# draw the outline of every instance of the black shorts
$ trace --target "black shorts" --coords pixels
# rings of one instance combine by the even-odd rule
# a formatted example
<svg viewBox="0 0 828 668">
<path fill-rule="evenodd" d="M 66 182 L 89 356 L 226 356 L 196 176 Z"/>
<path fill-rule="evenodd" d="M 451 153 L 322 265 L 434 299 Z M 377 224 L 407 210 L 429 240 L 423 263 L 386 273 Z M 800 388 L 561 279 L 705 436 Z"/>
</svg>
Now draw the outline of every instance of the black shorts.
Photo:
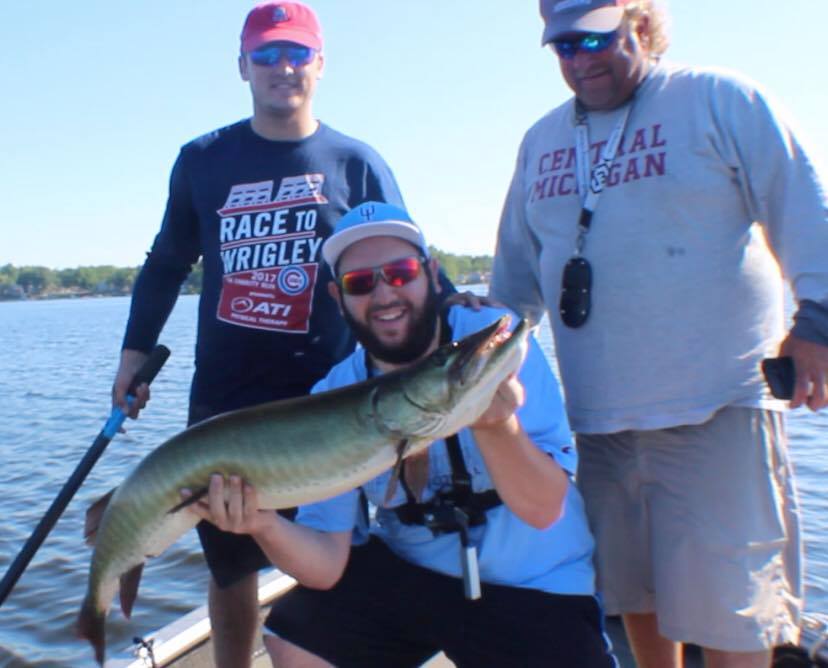
<svg viewBox="0 0 828 668">
<path fill-rule="evenodd" d="M 249 575 L 273 565 L 256 542 L 251 536 L 221 531 L 208 521 L 200 521 L 196 527 L 206 562 L 212 577 L 218 587 L 222 589 L 229 587 Z M 294 507 L 277 511 L 292 520 L 296 512 Z"/>
<path fill-rule="evenodd" d="M 558 595 L 517 587 L 482 584 L 482 598 L 474 602 L 465 599 L 461 580 L 410 564 L 393 554 L 379 539 L 373 539 L 368 545 L 353 548 L 344 576 L 332 590 L 322 591 L 297 586 L 276 600 L 264 625 L 280 637 L 327 660 L 340 668 L 390 668 L 419 666 L 441 650 L 460 668 L 513 667 L 528 668 L 613 668 L 616 664 L 603 628 L 603 613 L 593 596 Z"/>
<path fill-rule="evenodd" d="M 208 521 L 200 521 L 196 527 L 207 565 L 213 579 L 219 588 L 229 587 L 245 577 L 262 569 L 273 566 L 254 539 L 249 536 L 221 531 Z M 188 426 L 202 421 L 216 414 L 206 407 L 190 405 Z M 292 520 L 297 512 L 295 507 L 277 511 L 282 515 Z"/>
</svg>

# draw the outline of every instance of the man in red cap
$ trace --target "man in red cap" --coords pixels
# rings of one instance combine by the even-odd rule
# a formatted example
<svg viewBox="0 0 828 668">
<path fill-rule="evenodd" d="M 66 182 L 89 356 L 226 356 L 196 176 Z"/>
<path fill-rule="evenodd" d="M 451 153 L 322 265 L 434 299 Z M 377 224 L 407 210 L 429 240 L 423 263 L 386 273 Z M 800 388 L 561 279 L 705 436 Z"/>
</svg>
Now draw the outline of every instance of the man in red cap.
<svg viewBox="0 0 828 668">
<path fill-rule="evenodd" d="M 139 388 L 137 401 L 127 409 L 124 391 L 155 342 L 193 265 L 201 258 L 203 279 L 189 417 L 190 425 L 222 412 L 255 404 L 306 394 L 317 380 L 354 348 L 353 339 L 326 287 L 332 276 L 319 251 L 343 213 L 369 199 L 402 205 L 402 198 L 389 167 L 373 149 L 315 120 L 310 105 L 324 65 L 322 32 L 315 13 L 303 3 L 286 1 L 259 4 L 248 15 L 241 34 L 240 75 L 249 84 L 253 102 L 253 116 L 205 135 L 183 146 L 171 173 L 169 197 L 163 223 L 135 285 L 120 363 L 113 387 L 113 399 L 135 418 L 150 396 L 147 386 Z M 219 531 L 204 522 L 198 529 L 211 575 L 209 603 L 217 666 L 247 666 L 258 626 L 257 570 L 270 564 L 252 539 Z"/>
<path fill-rule="evenodd" d="M 763 357 L 788 356 L 796 369 L 789 407 L 804 405 L 817 412 L 828 403 L 828 221 L 824 186 L 799 138 L 760 87 L 732 73 L 662 62 L 668 42 L 665 13 L 656 0 L 539 0 L 544 24 L 542 44 L 551 48 L 573 96 L 544 116 L 525 133 L 500 223 L 490 296 L 524 314 L 549 314 L 570 422 L 577 435 L 578 479 L 595 539 L 598 586 L 608 614 L 621 614 L 640 668 L 680 668 L 682 642 L 702 646 L 707 668 L 768 668 L 774 645 L 797 640 L 802 598 L 799 511 L 784 429 L 784 403 L 770 394 L 760 371 Z M 782 276 L 788 281 L 796 304 L 793 326 L 786 329 Z"/>
</svg>

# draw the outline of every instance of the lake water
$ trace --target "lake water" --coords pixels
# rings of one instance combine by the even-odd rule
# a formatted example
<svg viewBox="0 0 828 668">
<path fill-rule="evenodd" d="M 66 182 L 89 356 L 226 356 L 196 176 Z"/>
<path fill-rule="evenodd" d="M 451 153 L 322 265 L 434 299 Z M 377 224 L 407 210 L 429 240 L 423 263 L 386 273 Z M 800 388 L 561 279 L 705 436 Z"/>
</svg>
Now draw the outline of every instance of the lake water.
<svg viewBox="0 0 828 668">
<path fill-rule="evenodd" d="M 1 577 L 102 427 L 110 412 L 110 392 L 129 306 L 128 297 L 61 301 L 0 303 L 0 527 L 0 573 Z M 193 354 L 197 297 L 181 297 L 160 339 L 173 353 L 152 387 L 153 399 L 138 421 L 127 422 L 128 433 L 116 436 L 0 610 L 0 668 L 29 666 L 82 668 L 95 666 L 88 643 L 74 639 L 73 624 L 84 594 L 90 554 L 81 537 L 85 507 L 121 481 L 142 457 L 184 425 Z M 114 609 L 107 622 L 109 650 L 119 650 L 130 644 L 133 636 L 147 634 L 204 602 L 208 576 L 194 531 L 146 566 L 138 599 L 130 622 Z M 828 496 L 824 491 L 828 461 L 828 412 L 817 416 L 801 409 L 790 413 L 789 432 L 803 509 L 807 559 L 807 609 L 828 613 Z M 540 341 L 551 358 L 552 344 L 548 326 L 541 327 Z"/>
</svg>

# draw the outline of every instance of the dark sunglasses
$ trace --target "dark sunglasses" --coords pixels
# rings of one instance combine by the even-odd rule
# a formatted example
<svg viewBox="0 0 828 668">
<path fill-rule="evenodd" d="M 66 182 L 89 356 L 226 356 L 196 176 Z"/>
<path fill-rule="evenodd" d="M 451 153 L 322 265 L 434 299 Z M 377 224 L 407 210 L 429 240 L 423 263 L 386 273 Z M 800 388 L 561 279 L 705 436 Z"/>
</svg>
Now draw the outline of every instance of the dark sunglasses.
<svg viewBox="0 0 828 668">
<path fill-rule="evenodd" d="M 249 52 L 250 59 L 255 65 L 264 66 L 276 66 L 284 57 L 293 68 L 304 66 L 310 63 L 314 58 L 316 51 L 309 47 L 296 44 L 285 45 L 271 44 L 259 48 Z"/>
<path fill-rule="evenodd" d="M 591 267 L 587 260 L 581 257 L 573 257 L 565 265 L 562 276 L 562 287 L 559 305 L 559 310 L 562 322 L 570 328 L 577 328 L 583 325 L 589 316 L 591 305 L 592 271 Z"/>
<path fill-rule="evenodd" d="M 376 267 L 357 269 L 343 273 L 337 280 L 344 294 L 355 296 L 367 295 L 372 292 L 381 278 L 389 285 L 393 287 L 401 287 L 411 282 L 419 276 L 422 264 L 426 259 L 422 257 L 412 256 L 392 261 Z"/>
<path fill-rule="evenodd" d="M 566 60 L 573 59 L 580 50 L 590 54 L 602 52 L 607 49 L 612 43 L 617 35 L 617 30 L 609 33 L 595 33 L 583 34 L 572 37 L 552 40 L 552 44 L 558 56 Z"/>
</svg>

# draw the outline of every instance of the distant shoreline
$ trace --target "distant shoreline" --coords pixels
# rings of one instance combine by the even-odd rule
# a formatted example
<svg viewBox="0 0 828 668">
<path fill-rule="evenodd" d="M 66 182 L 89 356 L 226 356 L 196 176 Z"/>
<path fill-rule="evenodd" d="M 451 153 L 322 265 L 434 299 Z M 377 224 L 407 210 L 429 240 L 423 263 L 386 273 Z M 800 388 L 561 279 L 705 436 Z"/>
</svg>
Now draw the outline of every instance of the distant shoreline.
<svg viewBox="0 0 828 668">
<path fill-rule="evenodd" d="M 131 297 L 131 291 L 116 292 L 112 291 L 100 292 L 77 290 L 67 290 L 44 293 L 40 294 L 28 295 L 21 290 L 18 294 L 4 294 L 0 293 L 0 303 L 9 302 L 48 301 L 117 297 Z M 488 280 L 462 280 L 454 281 L 455 286 L 488 285 Z M 197 295 L 201 292 L 191 291 L 183 291 L 180 295 Z"/>
<path fill-rule="evenodd" d="M 113 297 L 131 296 L 131 292 L 117 292 L 113 291 L 99 292 L 80 290 L 63 290 L 61 291 L 56 291 L 29 295 L 22 291 L 17 294 L 0 294 L 0 302 L 31 301 L 41 301 Z"/>
<path fill-rule="evenodd" d="M 117 267 L 106 265 L 70 268 L 57 270 L 41 266 L 17 266 L 7 264 L 0 266 L 0 301 L 14 301 L 68 299 L 121 296 L 130 296 L 141 267 Z M 450 254 L 430 246 L 429 253 L 439 264 L 447 276 L 457 285 L 487 284 L 490 278 L 493 261 L 492 256 L 471 256 Z M 203 272 L 200 262 L 193 266 L 182 285 L 181 294 L 200 294 Z"/>
</svg>

